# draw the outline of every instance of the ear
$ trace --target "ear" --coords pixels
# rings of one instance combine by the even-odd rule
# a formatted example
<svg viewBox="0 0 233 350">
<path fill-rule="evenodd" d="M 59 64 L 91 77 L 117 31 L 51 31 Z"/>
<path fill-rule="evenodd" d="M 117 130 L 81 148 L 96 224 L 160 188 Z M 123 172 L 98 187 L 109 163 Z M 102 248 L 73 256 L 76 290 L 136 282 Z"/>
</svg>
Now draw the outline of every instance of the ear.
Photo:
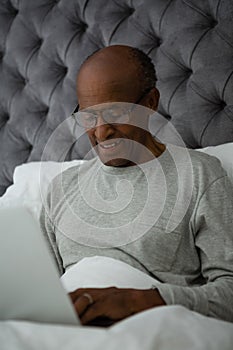
<svg viewBox="0 0 233 350">
<path fill-rule="evenodd" d="M 157 88 L 153 87 L 155 88 L 152 88 L 147 97 L 147 104 L 149 108 L 154 110 L 156 111 L 158 106 L 160 95 L 160 94 Z"/>
</svg>

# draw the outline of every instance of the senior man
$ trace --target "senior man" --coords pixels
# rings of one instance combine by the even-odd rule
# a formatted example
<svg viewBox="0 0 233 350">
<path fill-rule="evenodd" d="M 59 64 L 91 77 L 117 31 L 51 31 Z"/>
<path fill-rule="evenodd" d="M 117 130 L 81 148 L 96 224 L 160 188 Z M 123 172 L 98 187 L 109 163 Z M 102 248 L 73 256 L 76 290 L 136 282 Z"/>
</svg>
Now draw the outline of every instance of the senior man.
<svg viewBox="0 0 233 350">
<path fill-rule="evenodd" d="M 87 133 L 96 156 L 82 165 L 70 168 L 54 179 L 41 215 L 41 226 L 47 238 L 61 274 L 83 258 L 98 255 L 107 256 L 123 261 L 161 281 L 150 289 L 93 288 L 79 289 L 70 294 L 75 307 L 84 325 L 104 317 L 111 323 L 147 309 L 164 305 L 178 304 L 206 315 L 233 322 L 233 225 L 232 221 L 233 205 L 233 192 L 227 176 L 217 159 L 198 152 L 175 146 L 163 144 L 153 137 L 149 131 L 148 124 L 151 113 L 157 109 L 159 98 L 154 67 L 149 57 L 139 50 L 128 46 L 114 45 L 100 50 L 88 58 L 82 65 L 77 78 L 77 91 L 79 106 L 73 115 L 76 121 Z"/>
</svg>

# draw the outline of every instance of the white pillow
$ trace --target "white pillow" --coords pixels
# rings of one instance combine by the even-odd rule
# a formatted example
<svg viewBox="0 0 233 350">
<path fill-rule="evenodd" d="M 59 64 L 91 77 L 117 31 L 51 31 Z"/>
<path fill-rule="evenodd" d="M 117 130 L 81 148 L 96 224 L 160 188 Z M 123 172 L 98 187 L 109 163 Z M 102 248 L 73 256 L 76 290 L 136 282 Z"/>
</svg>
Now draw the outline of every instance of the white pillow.
<svg viewBox="0 0 233 350">
<path fill-rule="evenodd" d="M 40 214 L 42 206 L 42 200 L 45 199 L 49 184 L 53 178 L 61 172 L 65 170 L 70 167 L 81 164 L 85 161 L 83 160 L 74 160 L 69 162 L 55 162 L 51 161 L 45 162 L 34 162 L 23 164 L 17 167 L 16 167 L 13 178 L 13 185 L 10 186 L 2 197 L 0 197 L 0 208 L 5 208 L 17 206 L 23 206 L 27 208 L 33 215 L 38 221 Z"/>
<path fill-rule="evenodd" d="M 37 220 L 39 217 L 42 204 L 42 198 L 46 198 L 46 193 L 50 182 L 60 172 L 70 167 L 84 163 L 84 160 L 75 160 L 73 161 L 60 163 L 51 161 L 45 162 L 33 162 L 24 164 L 16 167 L 13 179 L 13 185 L 8 188 L 4 196 L 0 197 L 0 208 L 3 207 L 24 206 L 28 208 Z M 226 171 L 233 185 L 233 143 L 228 143 L 226 144 L 199 149 L 197 150 L 217 157 L 221 162 L 223 167 Z"/>
<path fill-rule="evenodd" d="M 233 185 L 233 143 L 227 143 L 221 145 L 208 147 L 200 149 L 196 149 L 199 151 L 214 156 L 220 160 L 223 168 L 224 168 L 228 175 Z"/>
</svg>

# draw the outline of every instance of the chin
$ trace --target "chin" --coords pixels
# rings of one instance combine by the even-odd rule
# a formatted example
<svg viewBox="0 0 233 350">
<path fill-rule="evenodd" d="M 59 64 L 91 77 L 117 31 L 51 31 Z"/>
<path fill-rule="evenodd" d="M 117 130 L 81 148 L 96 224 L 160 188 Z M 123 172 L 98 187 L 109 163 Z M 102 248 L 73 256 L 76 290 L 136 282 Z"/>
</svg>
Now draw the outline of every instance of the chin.
<svg viewBox="0 0 233 350">
<path fill-rule="evenodd" d="M 120 158 L 110 159 L 112 160 L 108 160 L 104 159 L 106 160 L 100 158 L 103 163 L 107 166 L 118 167 L 125 167 L 135 165 L 127 159 Z"/>
</svg>

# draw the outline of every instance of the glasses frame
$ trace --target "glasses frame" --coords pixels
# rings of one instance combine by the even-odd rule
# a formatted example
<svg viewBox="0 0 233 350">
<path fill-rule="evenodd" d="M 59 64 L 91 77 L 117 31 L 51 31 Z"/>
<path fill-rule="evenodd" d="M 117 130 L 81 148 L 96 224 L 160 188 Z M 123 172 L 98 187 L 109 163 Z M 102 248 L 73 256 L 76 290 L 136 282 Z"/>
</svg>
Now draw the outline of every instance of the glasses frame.
<svg viewBox="0 0 233 350">
<path fill-rule="evenodd" d="M 93 121 L 95 121 L 95 122 L 92 127 L 87 128 L 79 123 L 76 114 L 77 113 L 79 112 L 79 104 L 78 104 L 75 109 L 72 113 L 71 116 L 79 126 L 85 129 L 92 129 L 96 127 L 97 123 L 97 121 L 98 115 L 96 115 L 93 113 L 92 112 L 93 117 Z M 135 102 L 132 104 L 140 104 L 141 100 L 145 98 L 154 87 L 152 87 L 147 89 L 146 89 L 140 98 Z M 131 110 L 127 113 L 129 114 L 133 112 L 134 106 L 133 106 Z M 104 121 L 108 124 L 112 125 L 113 123 L 109 123 L 102 117 Z M 123 124 L 121 123 L 114 123 L 116 124 Z"/>
</svg>

